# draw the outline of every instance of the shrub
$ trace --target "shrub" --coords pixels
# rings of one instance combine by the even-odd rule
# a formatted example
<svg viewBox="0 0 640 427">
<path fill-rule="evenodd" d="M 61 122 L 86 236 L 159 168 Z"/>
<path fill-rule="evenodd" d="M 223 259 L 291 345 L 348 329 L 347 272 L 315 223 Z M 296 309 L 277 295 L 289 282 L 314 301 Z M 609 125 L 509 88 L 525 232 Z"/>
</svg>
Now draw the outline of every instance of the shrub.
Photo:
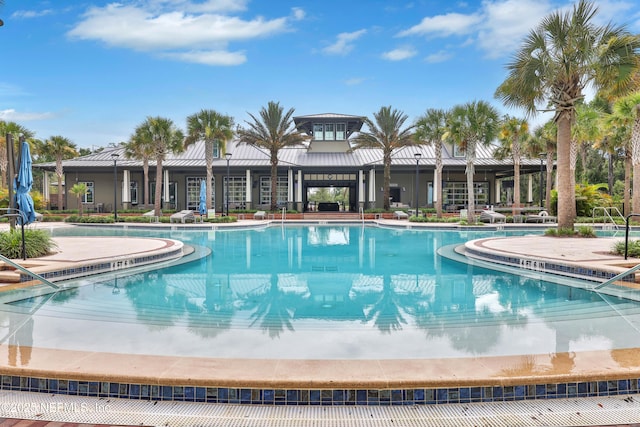
<svg viewBox="0 0 640 427">
<path fill-rule="evenodd" d="M 25 229 L 25 245 L 27 258 L 34 258 L 50 254 L 55 247 L 55 244 L 46 230 L 32 229 Z M 0 253 L 4 256 L 10 259 L 22 258 L 22 230 L 18 228 L 7 232 L 0 232 Z"/>
<path fill-rule="evenodd" d="M 587 238 L 594 238 L 597 236 L 596 235 L 593 228 L 589 226 L 579 226 L 578 228 L 578 232 L 579 236 Z"/>
<path fill-rule="evenodd" d="M 640 257 L 640 240 L 629 240 L 628 242 L 627 255 L 636 258 Z M 612 252 L 618 255 L 624 255 L 625 241 L 618 241 L 613 245 Z"/>
<path fill-rule="evenodd" d="M 81 217 L 77 215 L 71 215 L 65 219 L 65 222 L 80 223 L 114 223 L 114 218 L 111 216 L 85 216 Z"/>
</svg>

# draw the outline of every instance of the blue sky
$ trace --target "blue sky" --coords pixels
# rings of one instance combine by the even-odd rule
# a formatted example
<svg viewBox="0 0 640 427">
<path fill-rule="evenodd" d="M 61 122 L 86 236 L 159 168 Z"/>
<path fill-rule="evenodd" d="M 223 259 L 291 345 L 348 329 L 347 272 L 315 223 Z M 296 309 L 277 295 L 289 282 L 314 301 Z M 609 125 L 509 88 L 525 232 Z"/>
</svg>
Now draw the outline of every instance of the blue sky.
<svg viewBox="0 0 640 427">
<path fill-rule="evenodd" d="M 517 111 L 507 111 L 492 95 L 506 75 L 505 65 L 528 31 L 552 10 L 569 7 L 573 2 L 538 0 L 487 0 L 483 1 L 361 0 L 141 0 L 137 1 L 65 0 L 6 0 L 0 7 L 0 44 L 3 62 L 0 72 L 0 120 L 14 121 L 35 132 L 37 138 L 46 139 L 55 135 L 64 135 L 80 147 L 94 148 L 127 140 L 135 127 L 148 116 L 168 117 L 185 130 L 187 116 L 204 108 L 230 115 L 241 125 L 270 101 L 279 101 L 286 109 L 295 108 L 295 115 L 334 113 L 370 116 L 381 107 L 389 105 L 406 113 L 412 122 L 428 108 L 447 108 L 473 100 L 488 100 L 503 113 L 521 114 Z M 612 22 L 626 25 L 632 32 L 640 32 L 640 5 L 632 0 L 597 1 L 599 23 Z"/>
</svg>

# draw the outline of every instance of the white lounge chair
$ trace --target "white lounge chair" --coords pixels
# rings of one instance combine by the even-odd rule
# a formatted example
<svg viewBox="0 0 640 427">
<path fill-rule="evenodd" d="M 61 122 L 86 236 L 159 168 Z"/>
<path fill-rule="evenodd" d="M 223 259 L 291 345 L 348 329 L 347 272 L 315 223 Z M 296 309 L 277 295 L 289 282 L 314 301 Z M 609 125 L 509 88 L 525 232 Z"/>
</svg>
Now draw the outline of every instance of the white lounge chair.
<svg viewBox="0 0 640 427">
<path fill-rule="evenodd" d="M 155 215 L 155 210 L 150 210 L 152 211 L 148 211 L 142 214 L 142 216 L 147 217 L 149 217 L 150 222 L 158 222 L 159 220 L 158 216 Z"/>
<path fill-rule="evenodd" d="M 255 212 L 253 217 L 255 221 L 256 220 L 261 219 L 263 220 L 266 219 L 266 212 L 261 210 L 256 212 Z"/>
<path fill-rule="evenodd" d="M 500 213 L 490 210 L 483 210 L 480 215 L 480 221 L 484 222 L 493 223 L 505 223 L 506 221 L 506 216 Z"/>
<path fill-rule="evenodd" d="M 195 222 L 195 216 L 193 211 L 189 210 L 182 210 L 171 215 L 170 218 L 170 223 L 179 221 L 182 223 L 189 221 Z"/>
<path fill-rule="evenodd" d="M 393 218 L 398 220 L 407 219 L 409 218 L 409 216 L 406 212 L 402 211 L 395 211 L 393 214 Z"/>
<path fill-rule="evenodd" d="M 556 216 L 553 216 L 549 215 L 547 211 L 541 211 L 537 214 L 533 214 L 526 217 L 526 222 L 547 223 L 553 223 L 557 221 L 557 220 Z"/>
</svg>

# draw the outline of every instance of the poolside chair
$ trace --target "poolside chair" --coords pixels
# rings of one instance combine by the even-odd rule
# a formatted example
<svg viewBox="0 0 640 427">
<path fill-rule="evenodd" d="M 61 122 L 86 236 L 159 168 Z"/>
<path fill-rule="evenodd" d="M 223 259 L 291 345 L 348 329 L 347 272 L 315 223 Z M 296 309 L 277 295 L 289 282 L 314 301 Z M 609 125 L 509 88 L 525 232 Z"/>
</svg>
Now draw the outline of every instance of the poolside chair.
<svg viewBox="0 0 640 427">
<path fill-rule="evenodd" d="M 409 218 L 409 216 L 406 212 L 402 211 L 395 211 L 393 214 L 393 218 L 398 220 L 407 219 Z"/>
<path fill-rule="evenodd" d="M 506 216 L 500 213 L 490 210 L 483 210 L 480 215 L 479 221 L 483 222 L 494 223 L 505 223 L 506 221 Z"/>
<path fill-rule="evenodd" d="M 553 216 L 549 215 L 547 211 L 541 211 L 537 214 L 532 214 L 527 216 L 526 218 L 526 222 L 545 223 L 553 223 L 557 220 L 556 216 Z"/>
<path fill-rule="evenodd" d="M 262 220 L 266 219 L 266 212 L 261 210 L 260 211 L 256 211 L 253 216 L 254 220 L 262 219 Z"/>
<path fill-rule="evenodd" d="M 174 222 L 174 219 L 176 222 L 179 221 L 182 223 L 189 221 L 195 222 L 195 216 L 193 211 L 189 210 L 182 210 L 171 215 L 170 218 L 170 223 Z"/>
<path fill-rule="evenodd" d="M 158 216 L 155 215 L 155 210 L 150 210 L 152 211 L 148 211 L 142 214 L 143 217 L 149 217 L 150 222 L 158 222 L 159 220 Z"/>
</svg>

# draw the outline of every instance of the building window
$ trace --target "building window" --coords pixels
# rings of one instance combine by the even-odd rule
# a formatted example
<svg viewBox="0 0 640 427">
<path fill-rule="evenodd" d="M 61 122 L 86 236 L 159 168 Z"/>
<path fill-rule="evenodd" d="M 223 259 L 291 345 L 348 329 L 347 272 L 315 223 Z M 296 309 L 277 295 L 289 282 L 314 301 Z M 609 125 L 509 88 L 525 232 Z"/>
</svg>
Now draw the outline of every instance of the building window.
<svg viewBox="0 0 640 427">
<path fill-rule="evenodd" d="M 342 123 L 337 123 L 336 126 L 336 140 L 346 140 L 346 124 Z"/>
<path fill-rule="evenodd" d="M 465 157 L 465 152 L 458 144 L 454 144 L 453 149 L 453 156 L 456 157 Z"/>
<path fill-rule="evenodd" d="M 186 204 L 186 209 L 197 211 L 199 210 L 200 198 L 200 189 L 201 181 L 205 181 L 206 177 L 186 177 L 186 193 L 187 197 Z M 212 201 L 211 205 L 214 206 L 215 204 L 215 177 L 212 177 L 211 187 L 212 191 Z"/>
<path fill-rule="evenodd" d="M 324 140 L 324 129 L 323 124 L 314 124 L 313 127 L 313 136 L 314 140 Z"/>
<path fill-rule="evenodd" d="M 229 209 L 244 209 L 246 205 L 245 204 L 246 196 L 245 198 L 246 190 L 246 176 L 241 176 L 235 177 L 233 176 L 229 177 L 229 186 L 228 184 L 229 193 L 227 196 L 226 191 L 227 187 L 226 182 L 227 178 L 225 175 L 224 180 L 224 193 L 223 201 L 226 205 L 228 196 L 228 203 Z"/>
<path fill-rule="evenodd" d="M 324 136 L 324 140 L 335 140 L 334 124 L 332 123 L 328 123 L 326 124 L 325 125 L 324 132 L 325 132 Z"/>
<path fill-rule="evenodd" d="M 280 206 L 285 206 L 288 201 L 288 178 L 285 176 L 278 176 L 277 179 L 277 189 L 276 187 L 277 205 Z M 271 176 L 264 176 L 260 178 L 260 204 L 262 205 L 271 206 Z"/>
<path fill-rule="evenodd" d="M 169 182 L 169 200 L 168 202 L 162 199 L 162 208 L 176 209 L 177 191 L 177 182 Z M 154 180 L 149 183 L 150 189 L 149 196 L 150 204 L 155 204 L 155 192 L 156 184 Z M 164 191 L 160 194 L 164 197 Z"/>
<path fill-rule="evenodd" d="M 213 145 L 213 159 L 220 158 L 220 143 L 216 141 Z"/>
<path fill-rule="evenodd" d="M 86 186 L 87 192 L 82 197 L 82 203 L 85 204 L 93 204 L 94 202 L 94 182 L 90 181 L 80 181 L 79 184 L 83 184 Z"/>
<path fill-rule="evenodd" d="M 443 205 L 448 207 L 449 210 L 457 210 L 468 206 L 467 187 L 466 182 L 445 182 L 443 189 Z M 484 182 L 474 182 L 474 187 L 475 205 L 485 205 L 489 204 L 489 182 L 482 181 Z"/>
<path fill-rule="evenodd" d="M 130 201 L 133 205 L 138 204 L 138 182 L 136 181 L 131 181 L 130 184 Z"/>
</svg>

